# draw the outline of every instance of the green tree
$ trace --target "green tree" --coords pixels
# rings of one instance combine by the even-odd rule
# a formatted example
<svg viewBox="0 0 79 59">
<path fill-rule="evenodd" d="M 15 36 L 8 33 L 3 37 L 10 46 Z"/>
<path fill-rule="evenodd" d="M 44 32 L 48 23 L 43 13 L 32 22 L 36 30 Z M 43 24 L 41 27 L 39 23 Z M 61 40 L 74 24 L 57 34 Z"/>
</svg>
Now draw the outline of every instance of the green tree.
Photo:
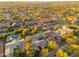
<svg viewBox="0 0 79 59">
<path fill-rule="evenodd" d="M 66 42 L 66 38 L 64 37 L 63 37 L 59 40 L 62 42 Z"/>
<path fill-rule="evenodd" d="M 79 30 L 75 30 L 74 32 L 73 30 L 73 34 L 76 36 L 79 36 Z"/>
<path fill-rule="evenodd" d="M 54 29 L 55 31 L 59 29 L 59 26 L 55 26 Z"/>
<path fill-rule="evenodd" d="M 19 30 L 14 30 L 13 33 L 15 35 L 19 34 L 18 31 Z"/>
</svg>

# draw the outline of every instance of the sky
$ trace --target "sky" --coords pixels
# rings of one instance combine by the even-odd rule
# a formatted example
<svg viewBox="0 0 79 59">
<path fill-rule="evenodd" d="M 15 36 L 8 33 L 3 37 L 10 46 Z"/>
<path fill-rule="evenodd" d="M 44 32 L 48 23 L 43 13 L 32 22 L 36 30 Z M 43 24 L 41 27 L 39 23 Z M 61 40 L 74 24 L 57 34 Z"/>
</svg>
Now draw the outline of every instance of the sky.
<svg viewBox="0 0 79 59">
<path fill-rule="evenodd" d="M 42 1 L 46 2 L 47 1 L 79 1 L 79 0 L 0 0 L 1 1 L 28 1 L 26 2 L 30 1 L 28 2 L 35 1 Z"/>
</svg>

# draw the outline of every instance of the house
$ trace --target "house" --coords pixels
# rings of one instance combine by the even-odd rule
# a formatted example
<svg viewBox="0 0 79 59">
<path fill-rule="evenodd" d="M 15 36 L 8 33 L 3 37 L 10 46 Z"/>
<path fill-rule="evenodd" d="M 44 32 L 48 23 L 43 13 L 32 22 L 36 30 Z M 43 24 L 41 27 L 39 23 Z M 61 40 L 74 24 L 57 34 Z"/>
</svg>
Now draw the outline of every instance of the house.
<svg viewBox="0 0 79 59">
<path fill-rule="evenodd" d="M 79 21 L 79 18 L 75 19 L 78 21 Z"/>
<path fill-rule="evenodd" d="M 39 40 L 39 34 L 34 35 L 29 37 L 30 38 L 32 43 L 33 43 Z"/>
<path fill-rule="evenodd" d="M 21 37 L 18 35 L 10 35 L 12 36 L 8 36 L 7 41 L 17 40 Z"/>
<path fill-rule="evenodd" d="M 11 16 L 9 13 L 5 13 L 3 16 L 3 17 L 8 19 L 12 17 Z"/>
<path fill-rule="evenodd" d="M 22 40 L 12 40 L 11 42 L 7 42 L 5 45 L 5 55 L 8 57 L 12 57 L 13 56 L 14 48 L 16 48 L 18 45 L 19 47 L 20 48 L 22 52 L 24 52 L 24 48 L 25 44 L 24 39 L 20 39 Z"/>
<path fill-rule="evenodd" d="M 54 40 L 55 38 L 56 37 L 54 32 L 50 30 L 48 30 L 44 32 L 44 35 L 47 37 L 45 38 L 49 40 L 47 41 L 51 40 Z"/>
<path fill-rule="evenodd" d="M 17 26 L 18 27 L 24 24 L 22 23 L 24 22 L 14 22 L 13 21 L 12 26 Z"/>
<path fill-rule="evenodd" d="M 31 20 L 32 21 L 27 21 L 25 22 L 25 26 L 29 27 L 37 25 L 37 23 L 36 22 Z"/>
<path fill-rule="evenodd" d="M 12 23 L 4 21 L 3 23 L 3 27 L 4 25 L 5 27 L 10 25 Z"/>
<path fill-rule="evenodd" d="M 61 28 L 56 31 L 56 32 L 60 34 L 60 36 L 64 35 L 69 31 L 73 31 L 71 29 L 64 27 L 61 29 Z"/>
<path fill-rule="evenodd" d="M 42 49 L 43 48 L 47 46 L 47 41 L 45 40 L 39 40 L 35 42 L 32 44 L 33 49 L 39 49 L 39 45 Z"/>
</svg>

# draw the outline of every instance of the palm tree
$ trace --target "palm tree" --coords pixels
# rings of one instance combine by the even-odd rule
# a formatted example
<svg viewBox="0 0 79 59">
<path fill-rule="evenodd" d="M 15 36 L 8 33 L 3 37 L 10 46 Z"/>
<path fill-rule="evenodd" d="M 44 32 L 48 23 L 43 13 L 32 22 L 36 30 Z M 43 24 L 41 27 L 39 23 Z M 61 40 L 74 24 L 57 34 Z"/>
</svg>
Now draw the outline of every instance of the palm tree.
<svg viewBox="0 0 79 59">
<path fill-rule="evenodd" d="M 15 57 L 19 57 L 20 55 L 20 50 L 18 45 L 15 49 L 14 47 L 14 51 L 13 56 Z"/>
<path fill-rule="evenodd" d="M 6 39 L 8 35 L 6 34 L 5 33 L 2 37 L 4 43 L 3 46 L 3 55 L 5 58 L 5 47 Z"/>
</svg>

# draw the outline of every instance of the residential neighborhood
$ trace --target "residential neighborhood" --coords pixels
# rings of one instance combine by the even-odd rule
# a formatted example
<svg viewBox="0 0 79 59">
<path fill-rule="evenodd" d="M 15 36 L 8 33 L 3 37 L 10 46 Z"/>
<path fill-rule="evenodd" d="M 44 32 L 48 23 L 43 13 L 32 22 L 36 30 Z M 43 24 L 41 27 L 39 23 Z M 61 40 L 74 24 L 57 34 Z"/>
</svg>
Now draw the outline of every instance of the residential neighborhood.
<svg viewBox="0 0 79 59">
<path fill-rule="evenodd" d="M 75 2 L 70 1 L 68 2 L 0 2 L 0 33 L 0 57 L 79 57 L 79 2 L 73 1 Z"/>
</svg>

